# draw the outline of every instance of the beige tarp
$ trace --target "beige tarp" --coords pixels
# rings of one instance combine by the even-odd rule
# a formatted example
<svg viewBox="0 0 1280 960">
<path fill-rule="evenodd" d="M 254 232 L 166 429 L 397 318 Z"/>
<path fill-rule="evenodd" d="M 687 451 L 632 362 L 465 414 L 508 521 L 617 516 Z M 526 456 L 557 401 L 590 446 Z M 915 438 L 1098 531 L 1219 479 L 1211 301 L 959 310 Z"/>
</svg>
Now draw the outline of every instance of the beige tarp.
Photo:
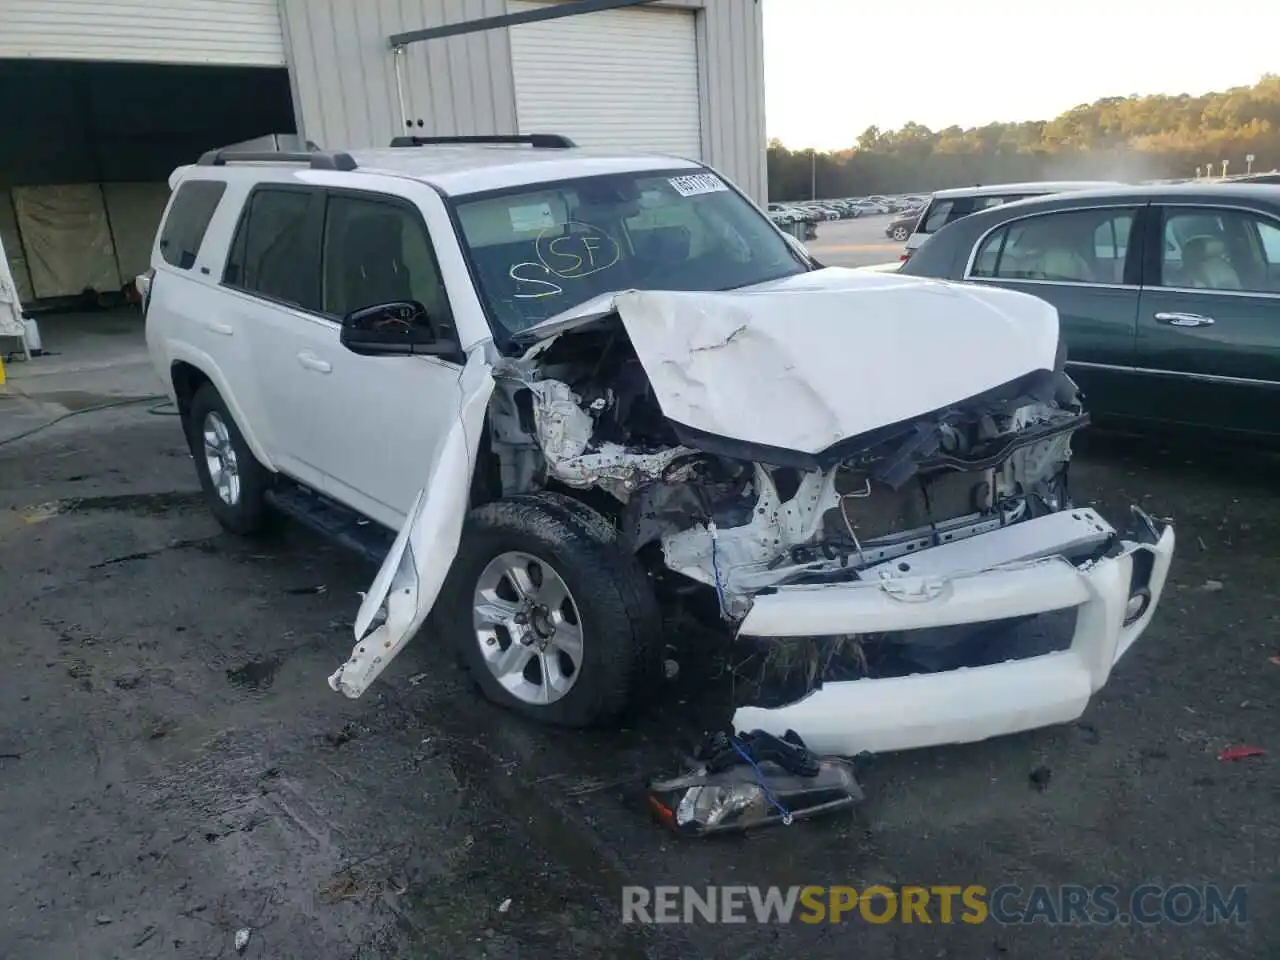
<svg viewBox="0 0 1280 960">
<path fill-rule="evenodd" d="M 97 184 L 74 184 L 56 186 L 14 187 L 12 193 L 19 226 L 25 246 L 35 297 L 40 298 L 78 295 L 88 288 L 97 291 L 116 291 L 122 287 L 101 187 Z"/>
<path fill-rule="evenodd" d="M 150 268 L 152 249 L 158 227 L 170 194 L 167 182 L 122 182 L 102 184 L 106 209 L 114 242 L 121 280 L 126 284 Z"/>
</svg>

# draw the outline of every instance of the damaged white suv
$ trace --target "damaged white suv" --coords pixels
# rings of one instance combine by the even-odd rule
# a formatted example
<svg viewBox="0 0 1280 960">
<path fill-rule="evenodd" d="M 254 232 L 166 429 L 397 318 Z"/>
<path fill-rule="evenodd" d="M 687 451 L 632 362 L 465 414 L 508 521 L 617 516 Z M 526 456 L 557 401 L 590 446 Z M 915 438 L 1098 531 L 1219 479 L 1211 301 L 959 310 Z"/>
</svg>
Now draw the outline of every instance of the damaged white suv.
<svg viewBox="0 0 1280 960">
<path fill-rule="evenodd" d="M 355 649 L 328 682 L 348 697 L 359 697 L 433 613 L 432 641 L 455 644 L 489 698 L 549 722 L 581 726 L 618 716 L 660 675 L 666 613 L 681 603 L 732 635 L 737 729 L 797 732 L 818 753 L 851 754 L 972 740 L 1075 719 L 1152 617 L 1172 558 L 1174 535 L 1138 511 L 1124 536 L 1092 510 L 1072 507 L 1066 485 L 1071 435 L 1088 420 L 1062 362 L 1056 310 L 1032 296 L 991 288 L 819 267 L 738 190 L 707 167 L 681 158 L 593 153 L 551 136 L 500 144 L 414 141 L 383 150 L 289 155 L 212 153 L 175 172 L 145 291 L 149 350 L 175 397 L 212 511 L 232 531 L 255 532 L 275 509 L 298 517 L 384 562 L 355 619 Z"/>
</svg>

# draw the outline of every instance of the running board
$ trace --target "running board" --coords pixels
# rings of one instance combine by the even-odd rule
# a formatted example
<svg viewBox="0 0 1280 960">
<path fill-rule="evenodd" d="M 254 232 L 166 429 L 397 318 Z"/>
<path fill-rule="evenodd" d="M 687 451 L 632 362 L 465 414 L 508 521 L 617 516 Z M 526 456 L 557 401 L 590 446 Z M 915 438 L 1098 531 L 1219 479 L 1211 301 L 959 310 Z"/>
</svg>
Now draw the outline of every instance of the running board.
<svg viewBox="0 0 1280 960">
<path fill-rule="evenodd" d="M 306 488 L 292 483 L 283 482 L 266 493 L 266 499 L 275 509 L 340 545 L 357 553 L 377 565 L 382 565 L 396 537 L 394 532 L 373 521 L 366 519 L 353 511 Z"/>
</svg>

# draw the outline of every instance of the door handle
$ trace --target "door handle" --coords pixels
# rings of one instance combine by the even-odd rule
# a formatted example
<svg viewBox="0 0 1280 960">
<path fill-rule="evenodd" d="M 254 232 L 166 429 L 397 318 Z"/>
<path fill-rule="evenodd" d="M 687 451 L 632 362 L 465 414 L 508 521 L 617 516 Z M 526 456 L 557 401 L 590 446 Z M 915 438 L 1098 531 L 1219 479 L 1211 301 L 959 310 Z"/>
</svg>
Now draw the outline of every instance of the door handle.
<svg viewBox="0 0 1280 960">
<path fill-rule="evenodd" d="M 209 331 L 219 335 L 230 336 L 234 335 L 234 328 L 229 324 L 213 321 L 206 321 L 201 324 Z"/>
<path fill-rule="evenodd" d="M 330 373 L 332 369 L 331 364 L 323 360 L 308 352 L 298 353 L 297 358 L 302 366 L 307 369 L 322 373 Z"/>
<path fill-rule="evenodd" d="M 1191 313 L 1177 312 L 1159 312 L 1154 315 L 1154 319 L 1160 323 L 1181 327 L 1198 327 L 1211 325 L 1215 322 L 1213 318 Z"/>
</svg>

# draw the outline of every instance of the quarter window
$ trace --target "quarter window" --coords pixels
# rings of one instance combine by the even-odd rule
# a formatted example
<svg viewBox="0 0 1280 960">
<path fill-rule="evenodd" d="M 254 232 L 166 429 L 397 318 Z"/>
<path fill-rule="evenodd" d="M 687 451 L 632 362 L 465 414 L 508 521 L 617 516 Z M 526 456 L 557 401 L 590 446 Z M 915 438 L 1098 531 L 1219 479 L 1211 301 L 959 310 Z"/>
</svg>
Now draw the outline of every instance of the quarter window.
<svg viewBox="0 0 1280 960">
<path fill-rule="evenodd" d="M 1123 283 L 1125 263 L 1135 210 L 1069 210 L 1015 221 L 988 234 L 978 249 L 970 275 L 996 279 L 1055 281 L 1110 285 Z"/>
<path fill-rule="evenodd" d="M 226 189 L 226 183 L 210 180 L 186 180 L 180 184 L 171 204 L 160 233 L 159 248 L 161 255 L 166 262 L 182 269 L 189 269 L 194 266 L 199 249 L 214 213 Z"/>
<path fill-rule="evenodd" d="M 319 239 L 314 191 L 265 188 L 252 193 L 247 213 L 240 222 L 224 274 L 224 283 L 306 310 L 316 310 L 319 306 Z"/>
<path fill-rule="evenodd" d="M 437 328 L 451 324 L 448 298 L 425 226 L 417 212 L 396 202 L 342 195 L 330 197 L 326 213 L 322 300 L 324 313 L 340 317 L 360 308 L 400 301 L 416 301 L 425 307 L 428 317 Z"/>
<path fill-rule="evenodd" d="M 1269 219 L 1246 211 L 1200 209 L 1166 210 L 1164 220 L 1161 286 L 1182 288 L 1251 292 L 1280 293 L 1280 225 Z"/>
</svg>

